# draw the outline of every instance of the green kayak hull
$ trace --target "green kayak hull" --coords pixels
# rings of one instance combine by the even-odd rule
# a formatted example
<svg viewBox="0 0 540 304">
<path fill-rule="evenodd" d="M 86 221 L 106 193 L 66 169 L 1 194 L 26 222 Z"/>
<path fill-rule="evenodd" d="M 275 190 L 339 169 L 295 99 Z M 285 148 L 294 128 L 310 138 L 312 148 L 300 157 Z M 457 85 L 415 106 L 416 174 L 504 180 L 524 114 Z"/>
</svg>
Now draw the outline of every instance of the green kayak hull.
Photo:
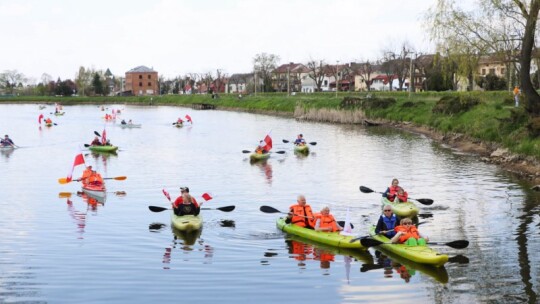
<svg viewBox="0 0 540 304">
<path fill-rule="evenodd" d="M 309 154 L 309 150 L 310 151 L 308 146 L 306 145 L 301 145 L 303 146 L 297 145 L 295 145 L 294 150 L 295 153 Z"/>
<path fill-rule="evenodd" d="M 194 231 L 202 228 L 202 217 L 200 214 L 196 216 L 192 215 L 188 215 L 178 216 L 173 213 L 172 211 L 171 215 L 171 219 L 173 227 L 180 231 Z"/>
<path fill-rule="evenodd" d="M 268 159 L 270 157 L 270 153 L 261 154 L 257 153 L 253 153 L 250 155 L 250 159 L 253 161 L 262 160 Z"/>
<path fill-rule="evenodd" d="M 119 149 L 118 148 L 117 146 L 99 146 L 95 145 L 97 146 L 88 146 L 89 150 L 96 152 L 115 152 Z"/>
<path fill-rule="evenodd" d="M 385 243 L 389 243 L 389 244 L 383 244 L 378 247 L 407 259 L 414 262 L 421 264 L 433 265 L 437 267 L 442 266 L 448 261 L 448 255 L 441 254 L 426 245 L 420 246 L 409 246 L 405 244 L 390 244 L 390 240 L 385 235 L 379 235 L 375 234 L 375 228 L 376 227 L 372 226 L 369 232 L 373 239 Z"/>
<path fill-rule="evenodd" d="M 407 217 L 412 218 L 418 215 L 419 211 L 418 207 L 412 202 L 411 201 L 396 203 L 390 201 L 384 197 L 383 196 L 382 201 L 383 206 L 390 205 L 392 208 L 393 213 L 400 217 L 401 218 Z"/>
<path fill-rule="evenodd" d="M 281 230 L 287 233 L 301 237 L 319 243 L 341 248 L 362 249 L 366 249 L 357 241 L 352 243 L 348 242 L 354 238 L 356 237 L 351 235 L 350 236 L 342 235 L 338 232 L 331 232 L 317 231 L 310 229 L 305 228 L 295 225 L 285 223 L 285 218 L 279 218 L 276 223 L 277 227 Z"/>
</svg>

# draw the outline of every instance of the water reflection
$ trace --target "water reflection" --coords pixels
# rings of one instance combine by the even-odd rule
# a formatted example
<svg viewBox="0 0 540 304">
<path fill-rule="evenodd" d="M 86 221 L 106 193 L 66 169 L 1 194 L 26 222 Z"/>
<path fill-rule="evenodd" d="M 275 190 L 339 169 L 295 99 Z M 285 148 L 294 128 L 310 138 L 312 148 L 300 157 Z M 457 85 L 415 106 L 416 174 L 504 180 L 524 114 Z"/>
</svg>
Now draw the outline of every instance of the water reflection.
<svg viewBox="0 0 540 304">
<path fill-rule="evenodd" d="M 10 158 L 11 154 L 13 153 L 15 149 L 12 149 L 0 148 L 0 155 L 6 158 L 6 160 Z"/>
<path fill-rule="evenodd" d="M 265 177 L 268 183 L 270 184 L 272 183 L 273 171 L 272 166 L 269 162 L 268 160 L 262 160 L 258 161 L 250 161 L 250 164 L 253 166 L 259 167 L 264 174 Z"/>
<path fill-rule="evenodd" d="M 200 252 L 203 253 L 203 264 L 211 264 L 214 252 L 214 248 L 206 243 L 201 237 L 203 229 L 189 231 L 179 230 L 171 225 L 171 230 L 173 234 L 173 240 L 171 246 L 165 248 L 162 259 L 163 269 L 171 269 L 171 266 L 175 252 L 182 253 L 182 261 L 185 262 L 190 261 L 189 254 Z M 167 225 L 156 223 L 150 225 L 150 231 L 154 232 L 161 229 Z"/>
<path fill-rule="evenodd" d="M 441 283 L 447 283 L 449 279 L 448 274 L 444 266 L 440 267 L 436 267 L 418 263 L 411 261 L 384 249 L 380 248 L 375 251 L 375 255 L 377 260 L 376 263 L 367 263 L 363 264 L 360 270 L 361 272 L 365 272 L 374 270 L 383 269 L 383 277 L 388 278 L 392 278 L 395 274 L 402 279 L 405 283 L 409 283 L 411 278 L 416 275 L 416 271 L 419 271 L 424 274 L 431 277 Z"/>
<path fill-rule="evenodd" d="M 103 206 L 105 202 L 105 198 L 98 198 L 89 196 L 82 192 L 78 192 L 77 195 L 82 198 L 82 201 L 86 203 L 86 210 L 82 211 L 79 208 L 75 207 L 70 195 L 66 195 L 61 193 L 60 197 L 68 196 L 66 201 L 68 213 L 75 223 L 77 227 L 76 231 L 78 235 L 77 239 L 82 239 L 85 232 L 87 215 L 89 211 L 93 215 L 97 215 L 98 205 L 102 205 Z"/>
</svg>

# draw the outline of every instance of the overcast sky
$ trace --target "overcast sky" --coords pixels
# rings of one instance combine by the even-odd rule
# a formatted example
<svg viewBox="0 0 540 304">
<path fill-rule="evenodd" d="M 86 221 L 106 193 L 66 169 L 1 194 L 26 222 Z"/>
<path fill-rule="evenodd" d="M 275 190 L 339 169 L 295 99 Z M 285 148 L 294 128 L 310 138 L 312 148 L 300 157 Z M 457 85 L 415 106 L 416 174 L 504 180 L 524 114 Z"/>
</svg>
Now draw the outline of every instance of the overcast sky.
<svg viewBox="0 0 540 304">
<path fill-rule="evenodd" d="M 42 74 L 47 73 L 54 78 L 73 79 L 80 65 L 104 70 L 109 68 L 114 75 L 123 76 L 125 72 L 137 66 L 146 65 L 168 78 L 189 73 L 207 73 L 220 69 L 229 74 L 251 72 L 255 55 L 263 52 L 278 55 L 281 63 L 294 62 L 305 63 L 311 59 L 322 60 L 330 63 L 380 59 L 383 49 L 392 48 L 397 51 L 404 41 L 408 41 L 413 48 L 424 53 L 433 51 L 434 47 L 425 33 L 423 15 L 437 0 L 270 0 L 70 0 L 0 0 L 0 26 L 1 30 L 0 71 L 15 70 L 39 82 Z"/>
</svg>

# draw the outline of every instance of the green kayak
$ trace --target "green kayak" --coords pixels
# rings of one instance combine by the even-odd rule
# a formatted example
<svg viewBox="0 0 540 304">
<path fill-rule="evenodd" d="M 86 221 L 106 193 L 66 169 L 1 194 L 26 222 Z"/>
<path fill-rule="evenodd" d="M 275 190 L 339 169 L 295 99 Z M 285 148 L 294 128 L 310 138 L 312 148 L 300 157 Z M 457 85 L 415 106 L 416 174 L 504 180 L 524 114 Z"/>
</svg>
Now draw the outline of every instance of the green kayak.
<svg viewBox="0 0 540 304">
<path fill-rule="evenodd" d="M 202 217 L 200 214 L 196 216 L 194 215 L 188 215 L 178 216 L 173 213 L 175 212 L 171 212 L 171 220 L 174 227 L 175 228 L 181 231 L 192 231 L 196 230 L 201 229 L 202 225 Z"/>
<path fill-rule="evenodd" d="M 348 242 L 356 236 L 350 235 L 352 236 L 341 235 L 340 232 L 329 232 L 317 231 L 310 229 L 304 228 L 296 225 L 290 224 L 286 224 L 284 218 L 278 218 L 276 223 L 278 228 L 287 233 L 298 236 L 313 241 L 323 244 L 330 245 L 336 247 L 343 248 L 366 249 L 358 242 L 354 242 L 352 243 Z"/>
<path fill-rule="evenodd" d="M 444 265 L 448 260 L 448 255 L 438 253 L 438 252 L 425 245 L 421 246 L 411 246 L 404 244 L 391 244 L 389 239 L 383 235 L 379 235 L 375 234 L 375 226 L 372 226 L 369 232 L 373 239 L 387 244 L 383 244 L 378 247 L 407 259 L 416 263 L 432 265 L 438 267 Z"/>
<path fill-rule="evenodd" d="M 393 213 L 400 217 L 401 218 L 407 217 L 412 218 L 418 215 L 419 211 L 418 207 L 412 202 L 410 201 L 396 203 L 398 202 L 392 202 L 387 199 L 388 198 L 383 197 L 382 202 L 383 206 L 387 205 L 391 205 Z"/>
<path fill-rule="evenodd" d="M 309 154 L 309 147 L 306 145 L 295 145 L 294 150 L 295 153 Z"/>
<path fill-rule="evenodd" d="M 253 161 L 264 160 L 269 158 L 270 157 L 270 153 L 262 153 L 264 154 L 256 153 L 252 153 L 250 156 L 250 160 Z"/>
<path fill-rule="evenodd" d="M 93 145 L 88 147 L 89 149 L 90 150 L 96 152 L 108 152 L 113 153 L 117 151 L 118 150 L 118 146 L 108 145 L 103 146 L 99 145 Z"/>
</svg>

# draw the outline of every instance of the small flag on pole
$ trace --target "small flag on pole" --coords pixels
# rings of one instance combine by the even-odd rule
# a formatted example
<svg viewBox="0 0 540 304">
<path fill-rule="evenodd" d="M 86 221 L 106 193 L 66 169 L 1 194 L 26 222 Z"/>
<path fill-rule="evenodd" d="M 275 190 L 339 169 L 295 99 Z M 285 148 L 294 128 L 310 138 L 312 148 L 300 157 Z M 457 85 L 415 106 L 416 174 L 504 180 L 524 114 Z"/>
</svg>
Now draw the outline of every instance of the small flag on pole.
<svg viewBox="0 0 540 304">
<path fill-rule="evenodd" d="M 210 194 L 206 193 L 204 193 L 203 195 L 202 193 L 202 198 L 206 201 L 208 201 L 212 199 L 213 198 Z"/>
<path fill-rule="evenodd" d="M 72 175 L 75 167 L 82 164 L 86 164 L 85 163 L 84 157 L 82 153 L 79 153 L 75 158 L 71 171 L 68 175 L 67 177 L 67 181 L 71 181 L 72 179 Z"/>
</svg>

